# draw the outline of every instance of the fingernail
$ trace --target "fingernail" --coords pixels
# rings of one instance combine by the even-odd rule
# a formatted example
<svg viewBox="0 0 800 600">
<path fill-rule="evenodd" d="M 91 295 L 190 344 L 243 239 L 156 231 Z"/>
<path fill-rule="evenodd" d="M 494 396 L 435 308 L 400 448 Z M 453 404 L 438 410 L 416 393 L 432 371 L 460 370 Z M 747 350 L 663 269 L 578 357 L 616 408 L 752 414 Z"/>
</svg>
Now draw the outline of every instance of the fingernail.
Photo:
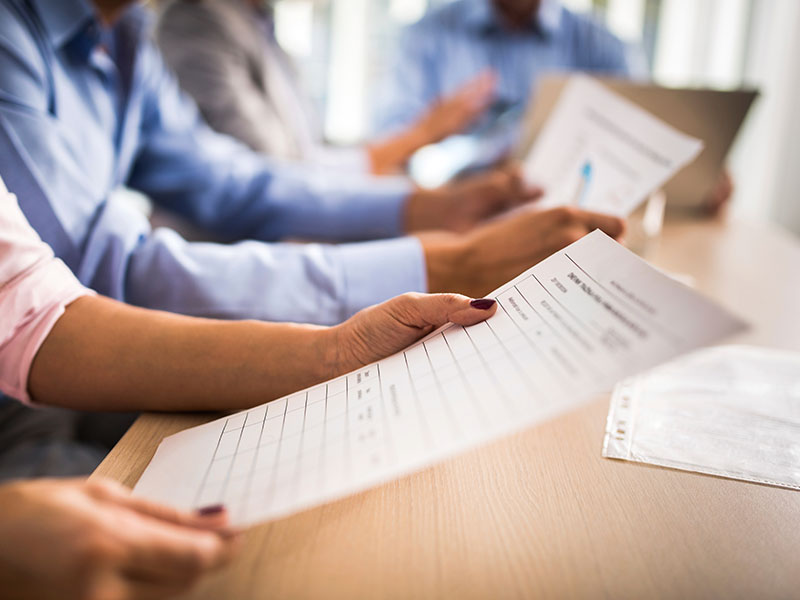
<svg viewBox="0 0 800 600">
<path fill-rule="evenodd" d="M 491 308 L 496 302 L 496 300 L 489 298 L 482 298 L 480 299 L 474 299 L 470 301 L 470 306 L 477 309 L 482 310 L 487 310 Z"/>
<path fill-rule="evenodd" d="M 198 516 L 209 516 L 216 515 L 225 511 L 225 506 L 221 504 L 217 504 L 200 508 L 196 511 Z"/>
</svg>

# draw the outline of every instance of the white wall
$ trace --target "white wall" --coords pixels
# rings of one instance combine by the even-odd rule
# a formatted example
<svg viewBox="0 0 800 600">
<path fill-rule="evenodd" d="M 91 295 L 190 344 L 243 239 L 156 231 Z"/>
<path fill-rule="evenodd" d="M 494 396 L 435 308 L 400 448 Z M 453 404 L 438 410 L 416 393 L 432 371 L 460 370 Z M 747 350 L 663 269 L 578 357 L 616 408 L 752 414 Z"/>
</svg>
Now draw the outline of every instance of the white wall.
<svg viewBox="0 0 800 600">
<path fill-rule="evenodd" d="M 744 69 L 744 80 L 760 87 L 762 93 L 732 158 L 731 163 L 737 177 L 736 212 L 747 217 L 776 221 L 800 235 L 800 122 L 800 4 L 799 0 L 753 0 L 748 47 Z"/>
</svg>

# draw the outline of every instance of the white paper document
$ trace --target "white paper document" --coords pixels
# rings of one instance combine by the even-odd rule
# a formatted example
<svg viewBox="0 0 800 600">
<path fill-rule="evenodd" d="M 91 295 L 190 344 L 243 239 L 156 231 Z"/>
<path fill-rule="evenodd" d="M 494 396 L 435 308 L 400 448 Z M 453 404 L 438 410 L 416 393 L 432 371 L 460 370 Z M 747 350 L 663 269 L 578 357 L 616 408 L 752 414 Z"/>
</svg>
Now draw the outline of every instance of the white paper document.
<svg viewBox="0 0 800 600">
<path fill-rule="evenodd" d="M 546 194 L 542 202 L 544 206 L 574 204 L 590 210 L 623 216 L 627 216 L 651 193 L 697 156 L 703 145 L 701 141 L 680 132 L 598 82 L 586 76 L 575 76 L 567 83 L 554 109 L 523 164 L 523 170 L 527 181 L 544 186 Z"/>
<path fill-rule="evenodd" d="M 745 346 L 722 346 L 699 351 L 622 382 L 615 389 L 611 401 L 602 456 L 762 483 L 800 489 L 800 354 Z"/>
<path fill-rule="evenodd" d="M 284 516 L 361 490 L 424 467 L 452 455 L 562 413 L 602 391 L 609 391 L 618 380 L 743 328 L 743 323 L 701 296 L 662 274 L 597 230 L 535 266 L 491 294 L 500 303 L 496 314 L 485 322 L 466 328 L 451 323 L 400 353 L 323 384 L 165 438 L 136 487 L 135 494 L 186 509 L 223 502 L 240 525 Z"/>
</svg>

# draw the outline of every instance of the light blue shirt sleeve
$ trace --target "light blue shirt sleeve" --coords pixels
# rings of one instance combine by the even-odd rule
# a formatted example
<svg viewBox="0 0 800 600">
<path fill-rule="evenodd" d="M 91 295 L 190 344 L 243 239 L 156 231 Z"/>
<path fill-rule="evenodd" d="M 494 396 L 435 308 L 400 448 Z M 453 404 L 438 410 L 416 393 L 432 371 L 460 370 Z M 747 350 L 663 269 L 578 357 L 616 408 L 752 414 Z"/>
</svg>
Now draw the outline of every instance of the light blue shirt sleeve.
<svg viewBox="0 0 800 600">
<path fill-rule="evenodd" d="M 238 239 L 274 240 L 289 236 L 337 241 L 392 237 L 402 234 L 402 212 L 411 187 L 405 178 L 378 178 L 349 173 L 343 176 L 327 169 L 268 159 L 231 138 L 214 132 L 203 122 L 193 101 L 180 91 L 174 78 L 164 67 L 157 50 L 148 43 L 141 52 L 143 103 L 142 130 L 139 151 L 127 184 L 151 197 L 155 202 L 213 231 Z"/>
<path fill-rule="evenodd" d="M 327 324 L 339 322 L 360 309 L 406 291 L 426 291 L 425 266 L 420 242 L 410 237 L 343 245 L 262 243 L 289 236 L 341 241 L 398 235 L 409 184 L 401 181 L 378 182 L 368 178 L 337 181 L 326 175 L 265 161 L 230 139 L 213 132 L 198 119 L 195 106 L 181 94 L 150 48 L 137 58 L 142 79 L 135 79 L 128 104 L 140 103 L 141 115 L 131 170 L 123 180 L 165 206 L 231 238 L 255 240 L 231 245 L 189 243 L 167 229 L 152 232 L 145 217 L 124 203 L 109 199 L 114 146 L 91 137 L 99 128 L 87 116 L 86 103 L 97 102 L 97 88 L 85 98 L 59 97 L 58 111 L 54 113 L 52 83 L 67 75 L 48 62 L 33 38 L 13 22 L 16 16 L 0 9 L 0 172 L 35 228 L 86 285 L 106 295 L 147 307 L 201 316 L 308 322 Z"/>
</svg>

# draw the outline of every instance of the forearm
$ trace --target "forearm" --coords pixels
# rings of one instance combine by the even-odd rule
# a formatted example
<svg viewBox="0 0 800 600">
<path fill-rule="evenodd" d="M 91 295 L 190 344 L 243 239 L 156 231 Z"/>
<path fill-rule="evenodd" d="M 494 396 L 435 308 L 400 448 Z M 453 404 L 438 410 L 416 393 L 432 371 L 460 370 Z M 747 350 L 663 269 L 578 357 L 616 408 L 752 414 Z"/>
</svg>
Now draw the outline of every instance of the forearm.
<svg viewBox="0 0 800 600">
<path fill-rule="evenodd" d="M 337 355 L 336 330 L 315 326 L 244 321 L 230 322 L 192 318 L 131 307 L 104 298 L 87 297 L 70 304 L 39 350 L 30 371 L 29 388 L 32 397 L 37 403 L 91 410 L 215 410 L 239 408 L 259 404 L 327 379 L 357 366 L 343 363 Z"/>
<path fill-rule="evenodd" d="M 395 173 L 402 169 L 417 149 L 431 142 L 420 127 L 413 126 L 397 134 L 370 144 L 367 148 L 372 174 L 383 175 Z"/>
</svg>

